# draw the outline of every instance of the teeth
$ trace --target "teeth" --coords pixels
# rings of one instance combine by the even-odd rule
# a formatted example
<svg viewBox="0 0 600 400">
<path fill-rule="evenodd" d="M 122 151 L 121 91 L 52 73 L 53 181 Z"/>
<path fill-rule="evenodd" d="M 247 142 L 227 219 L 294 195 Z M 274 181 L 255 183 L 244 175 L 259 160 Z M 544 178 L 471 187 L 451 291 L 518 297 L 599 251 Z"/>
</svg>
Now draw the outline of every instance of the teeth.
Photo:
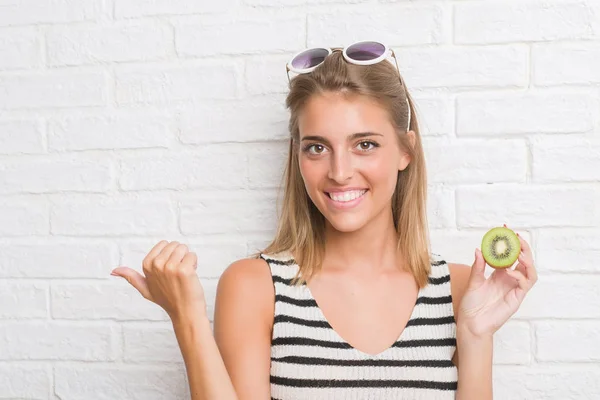
<svg viewBox="0 0 600 400">
<path fill-rule="evenodd" d="M 348 202 L 353 200 L 363 195 L 366 191 L 367 190 L 354 190 L 350 191 L 333 193 L 328 193 L 331 198 L 335 201 L 342 202 Z"/>
</svg>

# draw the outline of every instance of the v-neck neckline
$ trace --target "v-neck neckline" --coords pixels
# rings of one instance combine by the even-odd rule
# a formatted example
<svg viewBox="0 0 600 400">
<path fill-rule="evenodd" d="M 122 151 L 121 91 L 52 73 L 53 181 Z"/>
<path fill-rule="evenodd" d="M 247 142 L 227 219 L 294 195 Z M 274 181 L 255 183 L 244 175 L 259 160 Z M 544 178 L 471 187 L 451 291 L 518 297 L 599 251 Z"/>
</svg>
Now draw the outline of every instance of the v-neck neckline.
<svg viewBox="0 0 600 400">
<path fill-rule="evenodd" d="M 418 309 L 419 300 L 423 295 L 424 288 L 419 288 L 417 292 L 417 296 L 408 320 L 397 337 L 394 342 L 383 350 L 375 354 L 368 353 L 357 348 L 341 336 L 337 330 L 333 327 L 324 313 L 320 305 L 319 305 L 307 283 L 305 283 L 304 286 L 311 300 L 313 300 L 318 310 L 319 315 L 327 324 L 337 339 L 364 357 L 375 358 L 380 357 L 395 347 L 396 343 L 403 341 L 403 337 L 405 333 L 406 328 L 410 326 L 411 322 L 415 320 L 417 307 Z"/>
</svg>

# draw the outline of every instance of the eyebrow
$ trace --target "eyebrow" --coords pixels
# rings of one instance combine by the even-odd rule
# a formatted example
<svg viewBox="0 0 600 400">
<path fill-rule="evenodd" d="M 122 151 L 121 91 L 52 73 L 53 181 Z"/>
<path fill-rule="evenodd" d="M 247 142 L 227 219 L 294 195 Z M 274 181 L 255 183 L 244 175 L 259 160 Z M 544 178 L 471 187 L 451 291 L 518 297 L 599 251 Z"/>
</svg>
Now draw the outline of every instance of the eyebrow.
<svg viewBox="0 0 600 400">
<path fill-rule="evenodd" d="M 361 138 L 373 136 L 382 136 L 384 135 L 378 133 L 372 132 L 360 132 L 349 135 L 347 139 L 349 141 L 355 140 Z M 322 136 L 314 135 L 309 135 L 311 136 L 306 136 L 301 139 L 301 141 L 309 140 L 322 142 L 325 143 L 329 143 L 328 139 Z"/>
</svg>

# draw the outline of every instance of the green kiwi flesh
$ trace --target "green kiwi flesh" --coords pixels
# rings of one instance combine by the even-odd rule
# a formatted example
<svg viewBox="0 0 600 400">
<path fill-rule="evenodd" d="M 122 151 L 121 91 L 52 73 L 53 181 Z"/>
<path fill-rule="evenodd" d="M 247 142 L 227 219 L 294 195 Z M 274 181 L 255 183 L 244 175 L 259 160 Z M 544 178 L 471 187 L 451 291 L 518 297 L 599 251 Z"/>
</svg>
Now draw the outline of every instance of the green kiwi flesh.
<svg viewBox="0 0 600 400">
<path fill-rule="evenodd" d="M 520 241 L 515 232 L 508 228 L 502 227 L 496 227 L 489 230 L 483 237 L 481 246 L 481 250 L 485 260 L 491 267 L 498 268 L 506 268 L 511 267 L 518 258 L 521 251 Z"/>
</svg>

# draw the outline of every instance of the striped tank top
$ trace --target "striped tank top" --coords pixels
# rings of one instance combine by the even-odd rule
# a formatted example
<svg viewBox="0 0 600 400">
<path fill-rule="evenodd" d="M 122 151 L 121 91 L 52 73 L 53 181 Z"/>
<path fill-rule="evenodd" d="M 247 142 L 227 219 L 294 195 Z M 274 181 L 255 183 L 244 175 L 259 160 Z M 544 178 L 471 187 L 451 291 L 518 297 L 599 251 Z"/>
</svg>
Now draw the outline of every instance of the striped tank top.
<svg viewBox="0 0 600 400">
<path fill-rule="evenodd" d="M 456 327 L 453 311 L 448 264 L 442 260 L 432 260 L 428 286 L 419 290 L 417 302 L 406 326 L 398 339 L 391 347 L 376 355 L 366 354 L 352 347 L 329 324 L 306 285 L 294 286 L 291 281 L 298 271 L 298 266 L 292 256 L 286 253 L 260 255 L 269 264 L 275 289 L 275 311 L 271 344 L 271 362 L 270 379 L 272 400 L 374 400 L 403 399 L 446 400 L 455 399 L 457 384 L 457 369 L 451 361 L 456 348 Z"/>
</svg>

